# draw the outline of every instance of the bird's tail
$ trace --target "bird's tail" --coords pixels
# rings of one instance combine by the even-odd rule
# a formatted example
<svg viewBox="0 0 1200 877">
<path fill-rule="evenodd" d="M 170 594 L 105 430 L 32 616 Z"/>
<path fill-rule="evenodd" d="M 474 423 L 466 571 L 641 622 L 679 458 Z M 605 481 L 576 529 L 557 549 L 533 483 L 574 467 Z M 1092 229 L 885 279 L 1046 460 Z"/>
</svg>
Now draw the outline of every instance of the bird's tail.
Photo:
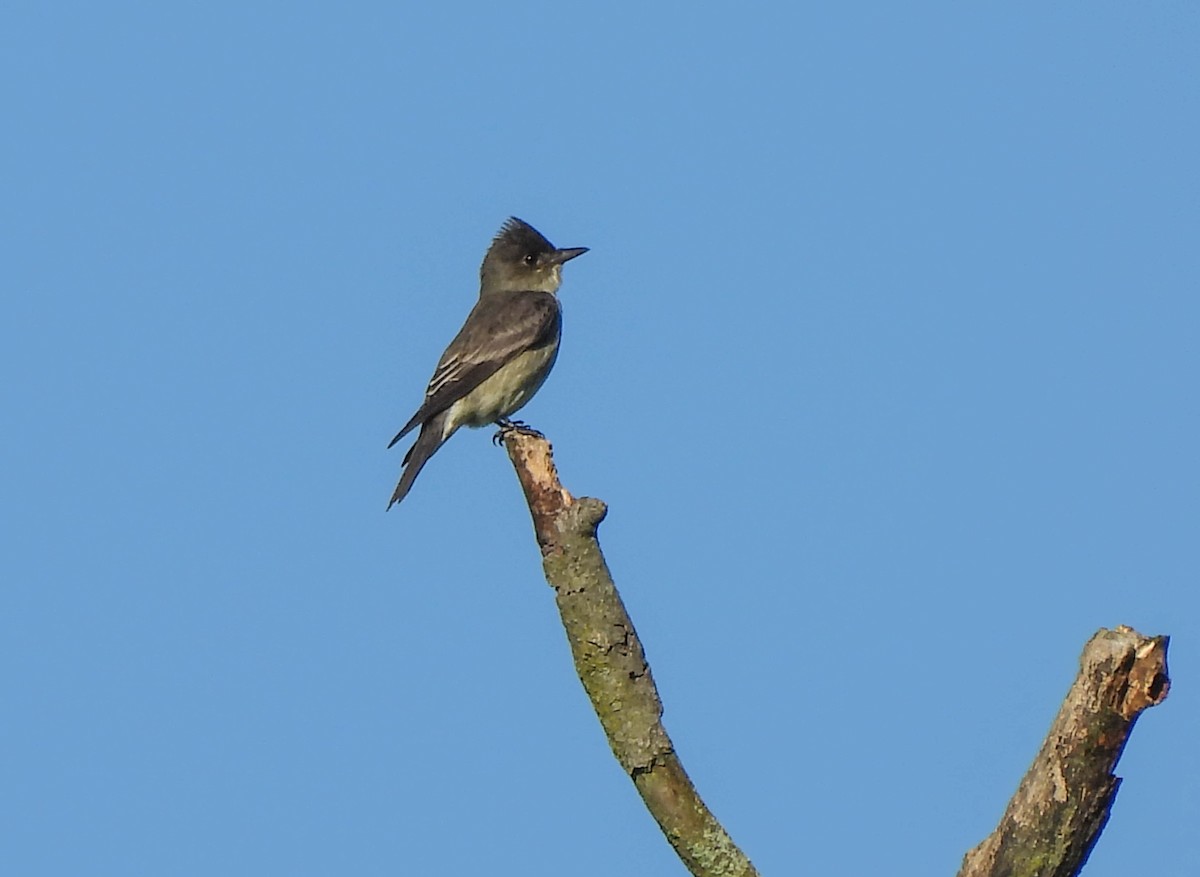
<svg viewBox="0 0 1200 877">
<path fill-rule="evenodd" d="M 446 412 L 442 412 L 426 421 L 422 426 L 417 439 L 404 458 L 403 463 L 404 468 L 401 477 L 388 505 L 388 510 L 406 496 L 417 476 L 425 464 L 450 436 L 443 434 Z"/>
</svg>

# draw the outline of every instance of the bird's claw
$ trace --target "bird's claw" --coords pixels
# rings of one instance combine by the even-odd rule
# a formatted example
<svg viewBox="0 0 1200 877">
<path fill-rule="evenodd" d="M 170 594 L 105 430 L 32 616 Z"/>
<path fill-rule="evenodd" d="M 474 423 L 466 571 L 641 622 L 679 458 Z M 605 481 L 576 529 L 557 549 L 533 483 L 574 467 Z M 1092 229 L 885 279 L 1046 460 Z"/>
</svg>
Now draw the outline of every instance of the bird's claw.
<svg viewBox="0 0 1200 877">
<path fill-rule="evenodd" d="M 517 421 L 505 419 L 502 419 L 495 422 L 499 428 L 492 438 L 493 444 L 498 445 L 502 444 L 509 433 L 515 432 L 520 434 L 543 439 L 545 438 L 544 434 L 521 421 Z"/>
</svg>

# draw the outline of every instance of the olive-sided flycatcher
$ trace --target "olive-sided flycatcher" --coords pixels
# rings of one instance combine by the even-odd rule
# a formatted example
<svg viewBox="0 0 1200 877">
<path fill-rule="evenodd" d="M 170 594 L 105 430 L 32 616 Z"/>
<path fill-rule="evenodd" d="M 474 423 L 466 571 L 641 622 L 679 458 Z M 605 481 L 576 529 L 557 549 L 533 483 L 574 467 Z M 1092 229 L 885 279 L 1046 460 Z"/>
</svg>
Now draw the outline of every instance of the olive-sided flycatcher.
<svg viewBox="0 0 1200 877">
<path fill-rule="evenodd" d="M 504 223 L 482 262 L 480 296 L 461 329 L 444 352 L 427 387 L 423 404 L 389 444 L 389 448 L 417 426 L 421 426 L 416 442 L 403 459 L 404 470 L 387 508 L 404 499 L 426 461 L 462 426 L 481 427 L 494 423 L 504 429 L 514 426 L 508 418 L 528 402 L 545 381 L 556 359 L 561 335 L 561 309 L 555 294 L 560 286 L 562 264 L 586 252 L 587 248 L 556 249 L 541 233 L 515 216 Z"/>
</svg>

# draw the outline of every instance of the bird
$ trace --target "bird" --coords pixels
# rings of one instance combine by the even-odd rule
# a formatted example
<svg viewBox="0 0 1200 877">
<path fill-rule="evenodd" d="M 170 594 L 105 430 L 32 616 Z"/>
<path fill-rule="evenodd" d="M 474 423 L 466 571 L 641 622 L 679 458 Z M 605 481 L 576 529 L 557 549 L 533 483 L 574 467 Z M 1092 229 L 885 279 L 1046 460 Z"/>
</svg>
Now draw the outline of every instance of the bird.
<svg viewBox="0 0 1200 877">
<path fill-rule="evenodd" d="M 403 459 L 401 475 L 387 509 L 403 500 L 427 461 L 459 428 L 497 425 L 504 430 L 529 428 L 509 419 L 537 393 L 554 365 L 559 350 L 562 318 L 557 292 L 561 284 L 563 264 L 589 251 L 586 247 L 558 248 L 528 223 L 514 216 L 505 221 L 488 249 L 480 269 L 480 295 L 462 327 L 441 356 L 426 389 L 423 403 L 388 445 L 389 449 L 419 425 L 417 439 Z"/>
</svg>

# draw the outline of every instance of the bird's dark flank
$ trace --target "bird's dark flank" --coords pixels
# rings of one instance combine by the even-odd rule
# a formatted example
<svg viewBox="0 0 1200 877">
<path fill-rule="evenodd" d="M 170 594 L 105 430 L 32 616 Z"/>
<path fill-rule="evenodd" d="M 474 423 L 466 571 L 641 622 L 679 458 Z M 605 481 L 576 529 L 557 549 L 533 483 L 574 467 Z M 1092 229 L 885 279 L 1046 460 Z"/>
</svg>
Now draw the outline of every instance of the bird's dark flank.
<svg viewBox="0 0 1200 877">
<path fill-rule="evenodd" d="M 482 262 L 480 296 L 465 323 L 443 354 L 428 385 L 422 405 L 389 444 L 389 448 L 419 425 L 418 438 L 403 459 L 403 473 L 387 507 L 403 500 L 426 461 L 462 426 L 508 425 L 508 418 L 529 401 L 548 376 L 557 356 L 561 332 L 561 312 L 556 293 L 560 285 L 562 264 L 586 252 L 587 248 L 557 249 L 533 227 L 514 217 L 504 223 Z"/>
</svg>

